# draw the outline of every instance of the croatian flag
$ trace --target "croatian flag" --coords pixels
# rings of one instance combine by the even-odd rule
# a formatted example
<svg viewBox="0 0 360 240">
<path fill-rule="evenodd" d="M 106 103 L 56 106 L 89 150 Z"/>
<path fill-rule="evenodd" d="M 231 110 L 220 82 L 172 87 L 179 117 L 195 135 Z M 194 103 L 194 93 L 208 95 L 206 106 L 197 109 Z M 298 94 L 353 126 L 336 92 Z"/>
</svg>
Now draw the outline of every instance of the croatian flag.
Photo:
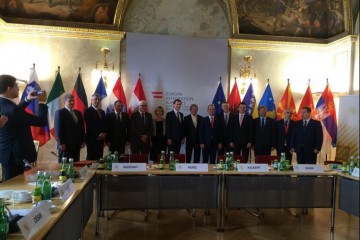
<svg viewBox="0 0 360 240">
<path fill-rule="evenodd" d="M 33 139 L 39 141 L 39 146 L 43 146 L 46 142 L 50 140 L 49 126 L 48 125 L 44 127 L 37 127 L 31 126 L 31 130 Z M 29 92 L 31 92 L 34 90 L 41 90 L 41 88 L 38 82 L 38 78 L 36 73 L 35 68 L 36 67 L 32 68 L 31 68 L 29 81 L 25 88 L 21 97 L 21 101 L 24 101 Z M 38 116 L 39 114 L 39 109 L 38 100 L 37 98 L 33 100 L 32 100 L 30 104 L 27 106 L 26 111 L 27 112 L 34 115 Z"/>
<path fill-rule="evenodd" d="M 105 113 L 108 113 L 114 111 L 114 102 L 118 100 L 122 102 L 123 103 L 123 107 L 122 112 L 127 112 L 127 103 L 126 98 L 123 87 L 121 81 L 121 76 L 119 76 L 115 84 L 111 94 L 109 98 L 109 103 Z"/>
<path fill-rule="evenodd" d="M 134 89 L 134 91 L 131 97 L 129 104 L 128 113 L 130 117 L 133 111 L 138 111 L 138 105 L 139 101 L 143 101 L 142 100 L 146 101 L 146 99 L 143 87 L 141 81 L 140 76 L 139 78 L 136 85 Z"/>
<path fill-rule="evenodd" d="M 337 140 L 337 122 L 336 111 L 334 102 L 333 95 L 330 89 L 329 84 L 327 84 L 326 87 L 317 103 L 314 118 L 320 121 L 322 125 L 323 131 L 323 144 L 322 149 L 328 154 L 331 150 L 331 146 L 335 147 Z"/>
</svg>

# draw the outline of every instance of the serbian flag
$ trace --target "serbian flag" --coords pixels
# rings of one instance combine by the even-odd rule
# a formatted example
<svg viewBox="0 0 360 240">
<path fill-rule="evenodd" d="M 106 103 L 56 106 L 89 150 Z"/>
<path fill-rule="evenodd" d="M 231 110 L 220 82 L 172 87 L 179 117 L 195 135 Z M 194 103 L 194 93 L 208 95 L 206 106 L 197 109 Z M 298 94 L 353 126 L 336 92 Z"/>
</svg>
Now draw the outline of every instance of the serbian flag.
<svg viewBox="0 0 360 240">
<path fill-rule="evenodd" d="M 222 103 L 226 102 L 225 96 L 221 82 L 220 80 L 218 86 L 218 87 L 212 102 L 215 106 L 215 110 L 216 110 L 215 116 L 218 116 L 221 112 L 222 114 L 222 109 L 221 107 Z"/>
<path fill-rule="evenodd" d="M 241 100 L 240 95 L 237 84 L 236 80 L 235 78 L 235 82 L 232 89 L 228 99 L 228 101 L 230 108 L 231 113 L 235 114 L 237 111 L 238 105 L 240 104 Z"/>
<path fill-rule="evenodd" d="M 336 146 L 337 138 L 337 122 L 336 111 L 334 102 L 333 95 L 330 89 L 329 84 L 327 84 L 326 87 L 317 103 L 314 118 L 321 121 L 323 129 L 323 144 L 322 151 L 323 149 L 327 155 L 331 150 L 331 146 Z"/>
<path fill-rule="evenodd" d="M 257 109 L 256 98 L 254 92 L 254 90 L 252 84 L 251 82 L 244 97 L 243 102 L 245 102 L 246 106 L 246 110 L 245 114 L 254 118 L 258 117 L 258 113 Z"/>
<path fill-rule="evenodd" d="M 143 87 L 141 81 L 141 79 L 139 78 L 135 87 L 134 90 L 133 94 L 131 96 L 129 104 L 128 113 L 130 117 L 133 111 L 138 111 L 138 105 L 139 101 L 143 101 L 142 100 L 146 101 L 146 99 Z"/>
<path fill-rule="evenodd" d="M 276 112 L 277 120 L 281 120 L 284 117 L 283 112 L 288 108 L 292 109 L 293 114 L 292 118 L 295 118 L 296 112 L 296 108 L 294 99 L 292 93 L 289 81 L 288 80 L 288 84 L 283 94 L 276 110 Z"/>
<path fill-rule="evenodd" d="M 47 103 L 49 110 L 48 108 L 49 119 L 50 119 L 49 124 L 50 132 L 56 140 L 56 136 L 54 126 L 54 120 L 55 112 L 62 107 L 63 107 L 63 103 L 61 97 L 65 92 L 62 80 L 60 73 L 60 67 L 56 73 L 55 81 L 48 96 Z"/>
<path fill-rule="evenodd" d="M 107 97 L 107 93 L 103 78 L 102 75 L 99 80 L 98 84 L 95 90 L 94 94 L 98 94 L 100 97 L 101 104 L 100 102 L 101 109 L 102 107 L 102 100 L 103 100 Z"/>
<path fill-rule="evenodd" d="M 76 82 L 72 91 L 72 95 L 74 96 L 75 103 L 73 108 L 81 112 L 83 116 L 85 110 L 88 106 L 88 103 L 86 94 L 82 79 L 81 74 L 79 72 Z"/>
<path fill-rule="evenodd" d="M 31 126 L 31 130 L 33 139 L 39 141 L 39 145 L 40 147 L 50 140 L 49 126 L 41 127 L 39 127 Z M 35 70 L 35 66 L 31 68 L 29 81 L 25 88 L 21 97 L 21 101 L 24 101 L 29 92 L 31 92 L 34 90 L 41 90 L 41 88 L 38 82 L 38 79 L 37 74 Z M 32 100 L 25 110 L 29 113 L 38 116 L 39 114 L 39 109 L 38 100 L 37 98 L 33 100 Z"/>
<path fill-rule="evenodd" d="M 271 89 L 270 84 L 268 83 L 263 95 L 259 103 L 259 106 L 266 106 L 267 110 L 267 116 L 273 119 L 275 119 L 275 112 L 276 110 L 273 95 Z"/>
<path fill-rule="evenodd" d="M 105 113 L 108 113 L 114 111 L 114 102 L 118 100 L 122 102 L 123 103 L 123 107 L 122 112 L 127 112 L 127 103 L 126 98 L 123 87 L 121 81 L 121 76 L 119 76 L 115 84 L 111 94 L 109 98 L 109 103 Z"/>
<path fill-rule="evenodd" d="M 299 107 L 297 114 L 297 118 L 296 116 L 295 120 L 300 120 L 302 119 L 301 114 L 301 109 L 304 107 L 309 107 L 311 110 L 311 118 L 313 118 L 314 114 L 314 106 L 312 94 L 311 89 L 309 84 L 308 87 Z"/>
</svg>

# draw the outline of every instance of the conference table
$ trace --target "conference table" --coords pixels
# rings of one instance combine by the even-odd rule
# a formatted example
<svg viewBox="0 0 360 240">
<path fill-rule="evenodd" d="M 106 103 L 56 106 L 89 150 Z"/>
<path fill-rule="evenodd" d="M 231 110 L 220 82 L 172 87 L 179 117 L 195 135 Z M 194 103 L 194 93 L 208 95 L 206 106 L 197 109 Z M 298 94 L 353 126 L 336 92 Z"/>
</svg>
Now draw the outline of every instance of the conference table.
<svg viewBox="0 0 360 240">
<path fill-rule="evenodd" d="M 331 230 L 334 230 L 335 212 L 336 180 L 337 171 L 327 171 L 320 173 L 296 173 L 292 171 L 283 171 L 271 170 L 267 172 L 244 173 L 233 170 L 228 171 L 218 170 L 212 165 L 208 165 L 208 172 L 182 172 L 147 168 L 145 172 L 127 172 L 97 171 L 97 192 L 96 235 L 99 231 L 99 216 L 102 211 L 139 209 L 144 210 L 153 209 L 157 210 L 166 209 L 217 209 L 217 232 L 225 229 L 224 222 L 226 209 L 251 208 L 331 208 Z"/>
<path fill-rule="evenodd" d="M 340 173 L 338 174 L 340 183 L 339 184 L 339 209 L 340 209 L 352 215 L 359 217 L 359 178 L 357 177 L 351 176 L 347 174 Z"/>
</svg>

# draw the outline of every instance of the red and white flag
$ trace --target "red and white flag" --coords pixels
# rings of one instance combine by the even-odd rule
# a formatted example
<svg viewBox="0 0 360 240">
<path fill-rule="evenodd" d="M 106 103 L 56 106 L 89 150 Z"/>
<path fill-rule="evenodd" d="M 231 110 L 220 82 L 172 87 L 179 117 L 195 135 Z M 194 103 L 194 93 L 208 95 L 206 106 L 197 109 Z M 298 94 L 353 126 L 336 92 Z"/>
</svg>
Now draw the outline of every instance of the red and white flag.
<svg viewBox="0 0 360 240">
<path fill-rule="evenodd" d="M 139 101 L 143 100 L 146 101 L 146 99 L 145 95 L 141 81 L 141 79 L 139 78 L 130 99 L 128 110 L 128 113 L 130 117 L 133 111 L 138 111 L 138 105 Z"/>
</svg>

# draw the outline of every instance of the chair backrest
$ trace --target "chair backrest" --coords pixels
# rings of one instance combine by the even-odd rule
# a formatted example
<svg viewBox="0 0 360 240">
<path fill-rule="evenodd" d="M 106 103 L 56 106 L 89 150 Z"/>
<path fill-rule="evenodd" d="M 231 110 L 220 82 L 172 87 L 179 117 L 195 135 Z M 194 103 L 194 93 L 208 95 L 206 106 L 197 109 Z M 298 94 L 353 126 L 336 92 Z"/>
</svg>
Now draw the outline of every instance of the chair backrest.
<svg viewBox="0 0 360 240">
<path fill-rule="evenodd" d="M 265 163 L 269 165 L 271 164 L 271 161 L 273 161 L 277 159 L 281 159 L 280 158 L 279 156 L 265 155 L 257 155 L 259 156 L 255 156 L 255 163 Z"/>
<path fill-rule="evenodd" d="M 149 158 L 148 154 L 125 154 L 125 160 L 126 162 L 137 163 L 148 163 Z"/>
<path fill-rule="evenodd" d="M 179 161 L 179 163 L 186 163 L 186 155 L 184 154 L 174 154 L 174 158 L 175 160 L 178 159 Z M 166 154 L 165 157 L 165 162 L 166 164 L 170 162 L 169 161 L 170 154 Z M 161 154 L 158 154 L 157 163 L 160 161 Z"/>
<path fill-rule="evenodd" d="M 337 144 L 336 149 L 335 161 L 340 162 L 345 162 L 349 163 L 348 162 L 350 151 L 350 147 L 348 146 L 342 145 L 338 145 Z"/>
<path fill-rule="evenodd" d="M 234 155 L 234 161 L 240 160 L 240 163 L 247 163 L 247 159 L 246 161 L 245 158 L 241 155 Z M 223 160 L 225 163 L 226 156 L 224 155 L 218 155 L 218 162 L 217 160 L 218 164 L 220 160 Z"/>
</svg>

